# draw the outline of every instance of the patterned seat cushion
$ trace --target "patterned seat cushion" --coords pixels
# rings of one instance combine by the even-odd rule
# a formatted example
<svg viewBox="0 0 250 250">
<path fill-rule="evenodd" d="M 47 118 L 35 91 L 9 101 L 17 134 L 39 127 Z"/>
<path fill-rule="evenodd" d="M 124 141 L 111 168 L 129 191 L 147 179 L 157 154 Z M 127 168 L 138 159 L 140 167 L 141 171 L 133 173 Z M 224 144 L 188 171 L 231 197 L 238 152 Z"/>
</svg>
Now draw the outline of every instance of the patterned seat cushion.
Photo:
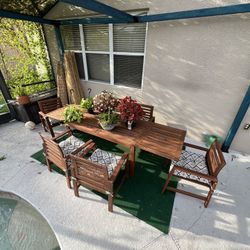
<svg viewBox="0 0 250 250">
<path fill-rule="evenodd" d="M 121 158 L 121 156 L 116 155 L 113 153 L 108 152 L 100 149 L 96 149 L 93 153 L 88 159 L 93 162 L 96 163 L 103 165 L 107 168 L 108 173 L 109 177 L 111 177 L 118 163 Z"/>
<path fill-rule="evenodd" d="M 205 156 L 192 152 L 184 150 L 183 150 L 181 155 L 179 161 L 173 161 L 173 165 L 185 168 L 185 169 L 192 170 L 206 175 L 210 175 L 209 174 L 206 162 Z M 202 182 L 207 184 L 211 184 L 210 183 L 207 179 L 196 176 L 189 173 L 177 170 L 175 170 L 174 175 Z"/>
<path fill-rule="evenodd" d="M 85 142 L 72 135 L 72 136 L 69 137 L 65 140 L 59 143 L 60 148 L 61 148 L 64 154 L 64 156 L 67 156 L 68 155 L 81 146 L 85 143 Z"/>
<path fill-rule="evenodd" d="M 49 118 L 49 120 L 52 126 L 53 125 L 59 123 L 59 121 L 55 119 L 51 118 Z"/>
</svg>

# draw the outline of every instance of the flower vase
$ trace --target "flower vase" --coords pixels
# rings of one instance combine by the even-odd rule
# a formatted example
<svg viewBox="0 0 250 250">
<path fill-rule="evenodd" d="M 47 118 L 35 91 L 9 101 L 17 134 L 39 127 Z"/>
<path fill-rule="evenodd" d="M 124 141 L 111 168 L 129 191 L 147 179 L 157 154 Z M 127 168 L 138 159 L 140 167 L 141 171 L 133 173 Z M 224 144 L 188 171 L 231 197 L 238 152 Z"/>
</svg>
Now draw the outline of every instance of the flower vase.
<svg viewBox="0 0 250 250">
<path fill-rule="evenodd" d="M 127 121 L 126 123 L 128 130 L 132 130 L 135 126 L 137 124 L 133 121 Z"/>
</svg>

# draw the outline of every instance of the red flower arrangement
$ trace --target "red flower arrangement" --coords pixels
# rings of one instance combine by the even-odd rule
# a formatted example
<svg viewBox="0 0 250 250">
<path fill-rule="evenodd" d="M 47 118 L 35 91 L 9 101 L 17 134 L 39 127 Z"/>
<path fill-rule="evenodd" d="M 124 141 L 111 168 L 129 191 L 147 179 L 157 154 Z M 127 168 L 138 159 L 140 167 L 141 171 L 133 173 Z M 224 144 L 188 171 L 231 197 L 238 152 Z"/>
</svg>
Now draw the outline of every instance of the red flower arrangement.
<svg viewBox="0 0 250 250">
<path fill-rule="evenodd" d="M 124 97 L 126 98 L 121 99 L 121 100 L 117 108 L 120 113 L 121 120 L 126 122 L 127 121 L 132 121 L 134 122 L 141 119 L 144 114 L 144 112 L 142 109 L 141 105 L 137 103 L 137 101 L 133 99 L 129 96 Z"/>
</svg>

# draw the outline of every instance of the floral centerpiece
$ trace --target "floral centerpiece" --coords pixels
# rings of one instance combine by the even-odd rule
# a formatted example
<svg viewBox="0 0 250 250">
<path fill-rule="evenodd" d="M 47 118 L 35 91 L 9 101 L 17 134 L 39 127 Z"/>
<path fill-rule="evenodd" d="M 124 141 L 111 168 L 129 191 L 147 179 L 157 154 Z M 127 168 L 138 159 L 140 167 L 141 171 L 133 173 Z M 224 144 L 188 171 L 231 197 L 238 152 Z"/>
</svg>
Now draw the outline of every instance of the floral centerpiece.
<svg viewBox="0 0 250 250">
<path fill-rule="evenodd" d="M 121 120 L 125 122 L 132 123 L 133 121 L 133 123 L 139 120 L 143 117 L 144 113 L 144 112 L 141 106 L 137 101 L 133 99 L 129 96 L 124 97 L 126 98 L 121 99 L 117 109 L 120 113 Z"/>
<path fill-rule="evenodd" d="M 112 114 L 112 111 L 114 111 L 119 103 L 119 100 L 115 97 L 114 97 L 113 93 L 105 91 L 103 91 L 103 92 L 97 95 L 93 98 L 93 102 L 94 110 L 100 113 L 106 113 L 110 111 Z"/>
</svg>

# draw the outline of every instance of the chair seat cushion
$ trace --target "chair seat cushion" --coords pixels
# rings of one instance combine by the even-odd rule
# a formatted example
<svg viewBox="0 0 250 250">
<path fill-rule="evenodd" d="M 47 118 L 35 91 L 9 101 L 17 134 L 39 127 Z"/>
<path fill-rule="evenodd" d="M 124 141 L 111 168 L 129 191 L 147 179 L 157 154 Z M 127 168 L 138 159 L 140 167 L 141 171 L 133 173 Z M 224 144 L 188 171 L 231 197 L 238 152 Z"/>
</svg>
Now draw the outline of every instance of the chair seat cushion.
<svg viewBox="0 0 250 250">
<path fill-rule="evenodd" d="M 121 158 L 121 156 L 116 155 L 116 154 L 105 151 L 100 149 L 96 149 L 93 153 L 88 159 L 93 162 L 96 163 L 103 165 L 107 168 L 108 173 L 109 177 L 111 177 L 118 163 Z"/>
<path fill-rule="evenodd" d="M 56 124 L 60 123 L 60 121 L 52 118 L 49 118 L 49 120 L 52 126 Z"/>
<path fill-rule="evenodd" d="M 184 150 L 183 150 L 181 155 L 179 161 L 173 161 L 173 165 L 181 167 L 185 169 L 195 171 L 202 174 L 209 175 L 208 168 L 206 162 L 205 156 L 192 152 Z M 205 183 L 206 184 L 211 184 L 209 183 L 211 182 L 206 179 L 183 171 L 175 170 L 174 175 L 194 180 Z"/>
<path fill-rule="evenodd" d="M 65 140 L 59 143 L 59 145 L 63 152 L 64 156 L 67 156 L 75 150 L 84 144 L 85 142 L 72 135 Z"/>
</svg>

